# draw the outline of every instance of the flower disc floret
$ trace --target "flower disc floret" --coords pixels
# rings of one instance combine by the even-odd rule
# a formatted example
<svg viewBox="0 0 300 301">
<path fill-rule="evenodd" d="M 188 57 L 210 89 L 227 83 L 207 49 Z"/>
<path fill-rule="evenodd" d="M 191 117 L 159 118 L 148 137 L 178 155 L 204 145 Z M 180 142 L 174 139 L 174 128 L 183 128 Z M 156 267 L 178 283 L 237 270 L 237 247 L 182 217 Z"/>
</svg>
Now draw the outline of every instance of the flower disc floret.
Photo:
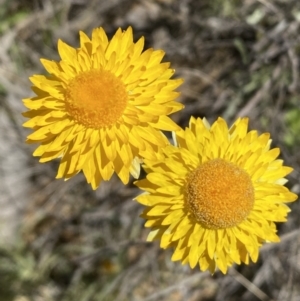
<svg viewBox="0 0 300 301">
<path fill-rule="evenodd" d="M 104 127 L 111 126 L 118 122 L 123 114 L 128 102 L 128 95 L 125 87 L 121 80 L 110 72 L 105 70 L 92 70 L 81 73 L 69 82 L 65 94 L 66 106 L 66 110 L 74 120 L 88 128 L 98 129 Z"/>
<path fill-rule="evenodd" d="M 190 211 L 198 222 L 204 227 L 211 229 L 223 229 L 236 226 L 246 219 L 253 207 L 254 201 L 254 188 L 250 176 L 244 170 L 233 164 L 222 159 L 214 159 L 200 165 L 188 175 L 185 190 L 187 204 Z"/>
</svg>

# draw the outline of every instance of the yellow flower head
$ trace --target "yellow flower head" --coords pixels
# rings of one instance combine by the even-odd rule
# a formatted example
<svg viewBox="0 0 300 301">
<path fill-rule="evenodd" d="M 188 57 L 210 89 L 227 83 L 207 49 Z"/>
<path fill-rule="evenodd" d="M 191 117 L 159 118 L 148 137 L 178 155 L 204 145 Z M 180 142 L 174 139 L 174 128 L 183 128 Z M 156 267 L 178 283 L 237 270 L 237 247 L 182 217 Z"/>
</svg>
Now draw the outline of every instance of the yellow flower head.
<svg viewBox="0 0 300 301">
<path fill-rule="evenodd" d="M 33 128 L 33 133 L 28 136 L 27 143 L 41 143 L 32 155 L 41 157 L 39 162 L 45 162 L 57 158 L 61 158 L 57 178 L 70 178 L 82 170 L 90 184 L 95 190 L 102 180 L 109 180 L 115 171 L 125 185 L 129 179 L 129 173 L 138 178 L 140 170 L 140 158 L 146 157 L 155 157 L 155 153 L 162 147 L 169 143 L 160 130 L 174 131 L 180 128 L 166 116 L 183 108 L 181 104 L 175 101 L 178 95 L 174 90 L 182 83 L 182 79 L 170 80 L 175 71 L 169 68 L 170 63 L 160 63 L 165 53 L 161 50 L 149 49 L 143 52 L 144 42 L 143 37 L 134 44 L 132 30 L 130 26 L 126 31 L 118 30 L 110 41 L 101 27 L 93 30 L 91 39 L 80 31 L 80 46 L 77 50 L 59 40 L 58 49 L 61 60 L 57 62 L 44 59 L 40 60 L 50 75 L 34 75 L 31 79 L 36 96 L 24 100 L 25 105 L 29 110 L 23 116 L 30 118 L 23 126 Z"/>
<path fill-rule="evenodd" d="M 292 168 L 284 166 L 282 160 L 276 159 L 280 153 L 278 148 L 270 149 L 270 135 L 266 133 L 259 136 L 256 131 L 247 132 L 248 118 L 238 119 L 229 130 L 226 123 L 221 117 L 211 127 L 206 120 L 196 119 L 192 117 L 188 128 L 177 132 L 174 136 L 175 146 L 169 145 L 163 149 L 164 159 L 160 162 L 147 159 L 144 166 L 147 175 L 146 179 L 137 181 L 136 185 L 146 192 L 135 198 L 140 203 L 147 207 L 141 216 L 147 220 L 145 226 L 152 228 L 147 240 L 161 239 L 161 248 L 174 248 L 173 261 L 180 260 L 182 264 L 189 263 L 193 269 L 198 263 L 202 271 L 209 269 L 212 274 L 218 267 L 224 274 L 233 263 L 249 263 L 249 258 L 256 262 L 258 257 L 259 249 L 264 242 L 278 242 L 279 238 L 276 234 L 276 227 L 274 222 L 281 222 L 286 221 L 286 216 L 290 209 L 284 203 L 295 201 L 298 197 L 283 186 L 287 182 L 284 177 L 291 172 Z"/>
</svg>

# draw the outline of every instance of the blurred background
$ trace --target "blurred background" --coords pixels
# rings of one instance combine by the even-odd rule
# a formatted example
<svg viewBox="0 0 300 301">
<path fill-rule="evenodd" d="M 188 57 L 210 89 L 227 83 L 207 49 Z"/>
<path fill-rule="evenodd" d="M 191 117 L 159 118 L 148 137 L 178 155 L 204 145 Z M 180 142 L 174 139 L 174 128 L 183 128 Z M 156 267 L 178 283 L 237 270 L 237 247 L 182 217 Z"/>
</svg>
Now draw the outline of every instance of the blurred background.
<svg viewBox="0 0 300 301">
<path fill-rule="evenodd" d="M 294 168 L 287 185 L 293 192 L 299 193 L 300 149 L 300 63 L 300 1 L 295 0 L 69 0 L 0 0 L 0 258 L 0 301 L 168 301 L 254 301 L 261 300 L 300 301 L 300 202 L 293 202 L 287 223 L 277 225 L 282 243 L 263 246 L 258 263 L 233 267 L 225 277 L 219 271 L 213 276 L 170 261 L 172 250 L 161 250 L 158 243 L 145 243 L 148 230 L 143 227 L 144 222 L 139 216 L 143 208 L 132 200 L 139 192 L 132 183 L 125 187 L 115 177 L 94 192 L 81 174 L 66 182 L 55 179 L 58 161 L 41 164 L 31 155 L 36 146 L 25 145 L 24 141 L 30 131 L 21 127 L 24 120 L 22 98 L 33 96 L 28 76 L 45 73 L 40 63 L 40 58 L 58 60 L 57 43 L 58 38 L 78 48 L 79 29 L 90 35 L 93 28 L 103 26 L 110 38 L 118 27 L 126 28 L 132 25 L 136 42 L 143 35 L 146 39 L 146 48 L 163 49 L 166 53 L 165 59 L 176 69 L 176 77 L 184 78 L 179 101 L 185 105 L 184 111 L 174 114 L 172 118 L 183 127 L 187 126 L 190 115 L 205 117 L 211 122 L 221 115 L 231 124 L 238 116 L 249 116 L 251 129 L 271 133 L 274 147 L 280 147 L 285 164 Z"/>
</svg>

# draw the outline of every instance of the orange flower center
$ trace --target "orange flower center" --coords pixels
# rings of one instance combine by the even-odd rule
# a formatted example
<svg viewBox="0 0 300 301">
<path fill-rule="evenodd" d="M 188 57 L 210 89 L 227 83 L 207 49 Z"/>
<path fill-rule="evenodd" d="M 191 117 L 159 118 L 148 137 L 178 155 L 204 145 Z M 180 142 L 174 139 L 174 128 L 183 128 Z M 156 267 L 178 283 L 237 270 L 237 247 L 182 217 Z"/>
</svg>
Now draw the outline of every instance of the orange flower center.
<svg viewBox="0 0 300 301">
<path fill-rule="evenodd" d="M 195 219 L 205 227 L 211 229 L 222 229 L 236 226 L 247 218 L 253 207 L 255 197 L 254 192 L 254 188 L 250 177 L 247 172 L 235 165 L 222 159 L 214 159 L 203 164 L 190 173 L 187 179 L 186 190 L 186 199 L 188 207 Z"/>
<path fill-rule="evenodd" d="M 70 81 L 66 90 L 65 98 L 66 100 L 66 110 L 77 122 L 84 125 L 89 128 L 99 128 L 112 125 L 116 123 L 122 115 L 126 107 L 128 98 L 125 87 L 121 80 L 110 72 L 105 70 L 91 70 L 80 74 Z"/>
</svg>

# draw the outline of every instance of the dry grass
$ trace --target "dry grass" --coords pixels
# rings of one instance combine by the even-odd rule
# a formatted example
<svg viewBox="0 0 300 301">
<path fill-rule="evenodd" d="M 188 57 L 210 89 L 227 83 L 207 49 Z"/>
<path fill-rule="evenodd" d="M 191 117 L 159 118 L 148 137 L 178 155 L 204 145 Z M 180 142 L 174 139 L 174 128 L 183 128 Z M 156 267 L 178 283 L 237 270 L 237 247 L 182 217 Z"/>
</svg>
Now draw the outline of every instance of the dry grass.
<svg viewBox="0 0 300 301">
<path fill-rule="evenodd" d="M 171 252 L 160 250 L 157 243 L 144 243 L 147 232 L 139 215 L 142 208 L 131 199 L 140 192 L 131 184 L 125 187 L 115 178 L 94 192 L 80 175 L 67 182 L 55 180 L 57 162 L 41 164 L 31 155 L 33 148 L 23 144 L 28 131 L 22 128 L 22 98 L 32 95 L 28 76 L 43 72 L 39 58 L 58 59 L 56 45 L 59 37 L 73 46 L 78 45 L 78 31 L 83 30 L 89 34 L 94 27 L 103 26 L 111 37 L 117 27 L 133 26 L 136 40 L 144 34 L 147 46 L 166 50 L 166 58 L 176 70 L 176 75 L 185 79 L 180 100 L 186 107 L 184 111 L 174 115 L 174 120 L 185 127 L 190 115 L 205 117 L 212 121 L 221 115 L 231 123 L 237 116 L 250 116 L 251 128 L 271 132 L 274 146 L 279 146 L 286 164 L 295 168 L 288 185 L 294 192 L 299 193 L 300 149 L 299 137 L 300 123 L 300 84 L 299 77 L 300 63 L 300 2 L 296 0 L 202 0 L 109 0 L 30 1 L 0 0 L 0 205 L 1 238 L 0 247 L 0 301 L 102 301 L 160 301 L 164 300 L 193 301 L 254 301 L 259 300 L 300 301 L 300 230 L 300 203 L 294 203 L 287 223 L 278 227 L 282 239 L 282 243 L 264 246 L 258 263 L 234 268 L 225 276 L 219 273 L 211 276 L 170 261 Z"/>
</svg>

